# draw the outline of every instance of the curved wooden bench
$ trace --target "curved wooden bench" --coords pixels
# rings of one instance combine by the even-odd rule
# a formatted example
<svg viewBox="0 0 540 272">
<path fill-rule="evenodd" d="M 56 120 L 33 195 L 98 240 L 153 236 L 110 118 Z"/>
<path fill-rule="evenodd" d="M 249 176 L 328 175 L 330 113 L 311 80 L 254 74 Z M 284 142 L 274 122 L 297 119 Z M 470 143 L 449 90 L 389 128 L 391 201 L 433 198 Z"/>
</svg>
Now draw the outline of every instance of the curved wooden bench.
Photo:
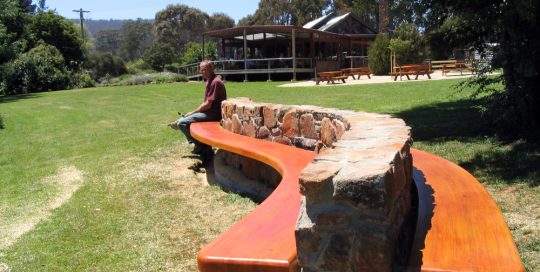
<svg viewBox="0 0 540 272">
<path fill-rule="evenodd" d="M 199 271 L 297 271 L 298 267 L 294 232 L 300 206 L 299 172 L 316 157 L 316 153 L 281 144 L 270 142 L 235 134 L 224 129 L 216 122 L 193 123 L 189 129 L 194 138 L 209 145 L 266 163 L 278 171 L 282 177 L 281 182 L 271 195 L 254 210 L 224 233 L 201 250 L 197 255 Z"/>
<path fill-rule="evenodd" d="M 525 271 L 510 232 L 498 207 L 486 190 L 472 175 L 459 166 L 443 158 L 419 150 L 411 149 L 415 166 L 413 177 L 418 190 L 419 204 L 417 226 L 409 263 L 409 271 Z"/>
<path fill-rule="evenodd" d="M 503 217 L 492 198 L 472 175 L 457 165 L 438 156 L 414 149 L 410 149 L 414 159 L 414 179 L 418 190 L 419 204 L 417 225 L 408 270 L 413 271 L 524 271 L 519 255 Z M 298 180 L 300 171 L 316 157 L 315 153 L 288 146 L 239 135 L 225 130 L 216 122 L 191 124 L 191 133 L 198 140 L 207 144 L 263 162 L 278 170 L 283 178 L 279 186 L 261 205 L 200 251 L 197 257 L 200 271 L 296 271 L 298 267 L 294 231 L 300 205 L 300 197 Z"/>
</svg>

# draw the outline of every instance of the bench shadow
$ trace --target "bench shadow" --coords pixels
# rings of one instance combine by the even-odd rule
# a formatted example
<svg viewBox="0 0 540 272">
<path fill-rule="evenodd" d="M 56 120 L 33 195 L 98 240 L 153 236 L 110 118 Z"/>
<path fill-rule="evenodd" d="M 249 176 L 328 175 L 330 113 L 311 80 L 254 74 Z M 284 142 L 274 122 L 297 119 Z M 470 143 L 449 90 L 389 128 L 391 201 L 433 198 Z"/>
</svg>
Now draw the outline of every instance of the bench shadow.
<svg viewBox="0 0 540 272">
<path fill-rule="evenodd" d="M 421 170 L 414 168 L 413 171 L 413 175 L 414 185 L 417 198 L 413 197 L 413 214 L 412 218 L 416 218 L 413 229 L 413 237 L 406 271 L 421 271 L 421 267 L 423 263 L 423 256 L 422 251 L 425 247 L 425 239 L 432 226 L 431 221 L 434 215 L 435 202 L 434 197 L 434 189 L 428 184 L 426 182 L 425 176 Z"/>
</svg>

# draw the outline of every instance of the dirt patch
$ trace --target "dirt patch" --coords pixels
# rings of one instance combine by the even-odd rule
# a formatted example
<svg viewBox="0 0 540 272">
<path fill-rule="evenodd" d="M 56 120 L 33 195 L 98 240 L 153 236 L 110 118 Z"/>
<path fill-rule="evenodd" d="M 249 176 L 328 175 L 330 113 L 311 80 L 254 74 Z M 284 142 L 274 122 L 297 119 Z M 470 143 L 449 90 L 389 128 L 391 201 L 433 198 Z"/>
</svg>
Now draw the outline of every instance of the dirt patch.
<svg viewBox="0 0 540 272">
<path fill-rule="evenodd" d="M 165 271 L 197 271 L 196 253 L 205 245 L 215 238 L 256 207 L 256 203 L 243 199 L 236 195 L 226 193 L 216 186 L 211 186 L 213 169 L 201 167 L 199 158 L 195 156 L 184 155 L 190 147 L 185 145 L 152 154 L 155 159 L 148 161 L 138 161 L 134 159 L 126 162 L 125 167 L 121 167 L 123 175 L 126 180 L 160 183 L 166 186 L 164 190 L 155 191 L 153 197 L 178 203 L 171 211 L 170 218 L 163 218 L 162 222 L 158 222 L 165 230 L 162 239 L 153 240 L 148 247 L 163 249 L 168 248 L 164 254 L 170 255 L 171 259 L 159 267 Z"/>
<path fill-rule="evenodd" d="M 25 213 L 15 218 L 5 220 L 0 228 L 0 249 L 6 249 L 16 242 L 19 237 L 33 229 L 41 221 L 49 217 L 52 211 L 58 208 L 68 201 L 71 197 L 83 183 L 83 173 L 74 166 L 59 167 L 56 175 L 45 178 L 42 182 L 49 184 L 56 189 L 54 195 L 45 201 L 44 206 L 39 203 L 29 203 L 25 209 Z"/>
</svg>

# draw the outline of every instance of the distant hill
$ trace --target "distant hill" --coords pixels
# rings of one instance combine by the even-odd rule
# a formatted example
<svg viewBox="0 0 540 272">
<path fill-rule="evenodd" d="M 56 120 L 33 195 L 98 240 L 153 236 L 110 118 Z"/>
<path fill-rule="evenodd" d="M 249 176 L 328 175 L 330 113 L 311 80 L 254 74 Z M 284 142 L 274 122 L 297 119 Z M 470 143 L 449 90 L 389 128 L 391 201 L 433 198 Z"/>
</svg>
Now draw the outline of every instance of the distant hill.
<svg viewBox="0 0 540 272">
<path fill-rule="evenodd" d="M 120 29 L 124 23 L 125 22 L 129 20 L 123 19 L 116 19 L 102 20 L 104 19 L 98 20 L 88 19 L 84 22 L 87 27 L 89 32 L 94 36 L 98 31 L 108 29 Z M 79 19 L 68 19 L 78 24 L 80 23 Z M 148 19 L 148 21 L 153 22 L 153 19 Z"/>
</svg>

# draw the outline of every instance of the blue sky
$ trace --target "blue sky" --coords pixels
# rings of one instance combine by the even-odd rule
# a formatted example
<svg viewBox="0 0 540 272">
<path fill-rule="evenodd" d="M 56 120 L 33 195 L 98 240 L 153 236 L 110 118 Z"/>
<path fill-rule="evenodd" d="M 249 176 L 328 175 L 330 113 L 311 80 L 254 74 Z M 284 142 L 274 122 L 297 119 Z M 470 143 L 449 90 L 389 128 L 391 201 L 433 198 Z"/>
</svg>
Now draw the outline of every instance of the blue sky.
<svg viewBox="0 0 540 272">
<path fill-rule="evenodd" d="M 254 13 L 258 6 L 259 1 L 253 0 L 228 0 L 224 1 L 214 0 L 190 0 L 178 1 L 156 0 L 59 0 L 47 0 L 46 5 L 51 9 L 55 9 L 58 14 L 67 18 L 78 18 L 79 14 L 72 11 L 82 8 L 91 12 L 85 14 L 85 18 L 92 19 L 137 19 L 135 18 L 153 19 L 155 14 L 170 4 L 182 4 L 200 9 L 210 15 L 216 12 L 222 12 L 228 15 L 237 21 L 247 15 Z"/>
</svg>

